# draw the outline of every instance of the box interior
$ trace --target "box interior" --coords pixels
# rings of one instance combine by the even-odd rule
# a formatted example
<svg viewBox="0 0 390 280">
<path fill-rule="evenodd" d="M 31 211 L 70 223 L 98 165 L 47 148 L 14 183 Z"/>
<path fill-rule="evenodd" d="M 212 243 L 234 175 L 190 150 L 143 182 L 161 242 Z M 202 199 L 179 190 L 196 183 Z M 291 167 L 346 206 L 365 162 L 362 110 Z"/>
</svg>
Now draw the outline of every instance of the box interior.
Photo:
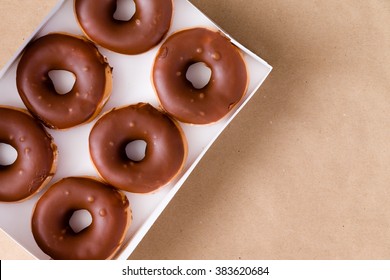
<svg viewBox="0 0 390 280">
<path fill-rule="evenodd" d="M 215 140 L 234 117 L 245 105 L 261 85 L 273 68 L 232 38 L 232 43 L 236 45 L 242 50 L 250 78 L 247 93 L 237 106 L 223 119 L 215 124 L 203 126 L 195 126 L 180 123 L 188 142 L 188 156 L 183 170 L 173 181 L 155 193 L 146 195 L 141 195 L 126 193 L 131 205 L 133 213 L 133 220 L 122 248 L 115 258 L 120 259 L 126 259 L 131 253 L 190 174 L 205 153 Z M 147 102 L 158 108 L 158 101 L 151 82 L 151 67 L 160 44 L 144 54 L 133 56 L 121 55 L 99 47 L 102 54 L 106 56 L 113 69 L 113 88 L 111 96 L 100 115 L 113 108 L 140 102 Z M 72 0 L 59 1 L 57 6 L 26 43 L 20 49 L 0 73 L 0 104 L 26 109 L 18 94 L 15 81 L 17 64 L 24 47 L 29 41 L 52 32 L 64 32 L 82 36 L 82 32 L 74 16 Z M 64 177 L 73 176 L 98 176 L 89 156 L 88 141 L 89 132 L 96 120 L 90 123 L 62 131 L 47 129 L 57 144 L 59 153 L 57 173 L 48 186 Z M 35 243 L 30 228 L 31 211 L 45 188 L 41 193 L 26 201 L 19 203 L 0 203 L 0 227 L 17 242 L 38 259 L 50 259 Z M 171 28 L 167 36 L 178 30 L 194 27 L 205 27 L 222 30 L 189 2 L 185 0 L 174 0 L 174 16 Z"/>
</svg>

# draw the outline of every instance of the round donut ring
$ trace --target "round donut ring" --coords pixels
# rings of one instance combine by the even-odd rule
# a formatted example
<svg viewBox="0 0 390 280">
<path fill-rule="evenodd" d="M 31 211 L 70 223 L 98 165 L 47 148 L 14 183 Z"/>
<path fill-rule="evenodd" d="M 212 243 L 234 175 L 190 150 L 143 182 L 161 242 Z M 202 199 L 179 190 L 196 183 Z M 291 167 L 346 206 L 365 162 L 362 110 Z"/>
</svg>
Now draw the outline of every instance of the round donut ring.
<svg viewBox="0 0 390 280">
<path fill-rule="evenodd" d="M 77 19 L 86 36 L 99 45 L 108 49 L 122 54 L 133 55 L 142 53 L 147 51 L 158 44 L 163 38 L 169 30 L 171 24 L 173 11 L 173 5 L 172 0 L 134 0 L 136 7 L 136 11 L 132 18 L 128 21 L 115 20 L 114 15 L 117 8 L 117 0 L 107 0 L 103 1 L 89 0 L 75 0 L 75 11 Z"/>
<path fill-rule="evenodd" d="M 161 105 L 168 113 L 181 122 L 202 125 L 217 122 L 226 115 L 242 98 L 246 92 L 248 83 L 248 75 L 245 62 L 241 53 L 238 48 L 231 44 L 230 40 L 219 32 L 214 32 L 204 28 L 195 28 L 177 32 L 169 37 L 162 45 L 156 57 L 152 72 L 153 83 Z M 212 71 L 210 82 L 206 86 L 200 89 L 195 88 L 186 77 L 187 70 L 193 64 L 203 61 Z"/>
<path fill-rule="evenodd" d="M 51 137 L 40 123 L 26 112 L 19 109 L 8 107 L 0 107 L 0 143 L 4 143 L 12 146 L 17 152 L 17 157 L 15 162 L 6 166 L 0 165 L 0 201 L 5 202 L 13 202 L 25 200 L 35 194 L 49 182 L 55 173 L 57 164 L 57 149 Z"/>
<path fill-rule="evenodd" d="M 183 133 L 180 128 L 172 119 L 149 104 L 140 103 L 138 104 L 112 110 L 101 117 L 94 126 L 90 134 L 89 143 L 91 156 L 92 160 L 100 175 L 110 184 L 122 190 L 134 193 L 150 193 L 165 185 L 173 179 L 179 172 L 182 168 L 187 154 L 187 145 Z M 131 141 L 142 140 L 147 143 L 145 157 L 139 161 L 135 161 L 128 158 L 126 152 L 126 147 Z"/>
<path fill-rule="evenodd" d="M 111 68 L 103 57 L 92 43 L 82 38 L 64 34 L 49 34 L 38 39 L 27 47 L 18 65 L 16 78 L 18 91 L 24 103 L 31 113 L 41 120 L 47 127 L 57 129 L 69 128 L 92 120 L 100 111 L 110 96 L 112 85 Z M 69 93 L 62 95 L 57 93 L 49 76 L 50 70 L 65 70 L 73 73 L 76 78 L 75 84 Z"/>
<path fill-rule="evenodd" d="M 121 245 L 132 218 L 129 203 L 127 197 L 117 190 L 105 184 L 90 178 L 70 177 L 61 180 L 50 187 L 47 192 L 43 194 L 36 204 L 33 213 L 31 225 L 33 235 L 38 245 L 42 251 L 54 259 L 67 259 L 71 260 L 86 259 L 109 259 L 113 257 Z M 92 217 L 92 223 L 81 231 L 76 233 L 69 224 L 70 219 L 76 210 L 87 210 Z"/>
</svg>

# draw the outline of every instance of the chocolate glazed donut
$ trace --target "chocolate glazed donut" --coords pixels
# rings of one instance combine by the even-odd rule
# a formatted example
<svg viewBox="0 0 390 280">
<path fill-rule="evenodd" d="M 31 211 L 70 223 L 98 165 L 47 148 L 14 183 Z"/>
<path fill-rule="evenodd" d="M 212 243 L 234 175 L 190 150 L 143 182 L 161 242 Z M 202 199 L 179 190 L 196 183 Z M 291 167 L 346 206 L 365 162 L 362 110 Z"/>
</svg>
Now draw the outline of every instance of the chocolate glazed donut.
<svg viewBox="0 0 390 280">
<path fill-rule="evenodd" d="M 92 160 L 100 175 L 110 184 L 120 189 L 134 193 L 150 193 L 165 185 L 173 179 L 183 167 L 187 152 L 187 144 L 180 128 L 172 119 L 149 104 L 140 103 L 134 105 L 112 110 L 101 117 L 97 122 L 90 133 L 89 142 L 91 156 Z M 138 161 L 128 158 L 126 151 L 126 145 L 137 140 L 142 140 L 147 143 L 145 156 L 142 160 Z"/>
<path fill-rule="evenodd" d="M 85 34 L 93 41 L 99 45 L 115 52 L 131 55 L 143 53 L 155 46 L 161 41 L 168 31 L 171 25 L 173 10 L 173 5 L 172 0 L 134 0 L 136 7 L 135 15 L 128 21 L 122 21 L 114 18 L 114 14 L 117 8 L 117 0 L 103 0 L 99 1 L 93 0 L 75 0 L 75 13 L 78 21 Z"/>
<path fill-rule="evenodd" d="M 57 155 L 57 149 L 51 136 L 45 130 L 41 124 L 26 112 L 19 109 L 8 107 L 0 107 L 0 143 L 4 143 L 12 146 L 17 152 L 17 157 L 15 162 L 8 166 L 0 165 L 0 201 L 5 202 L 12 202 L 21 201 L 30 197 L 35 194 L 48 183 L 56 171 Z"/>
<path fill-rule="evenodd" d="M 162 107 L 175 118 L 182 122 L 201 125 L 216 122 L 228 114 L 231 110 L 242 98 L 246 92 L 248 83 L 248 75 L 245 62 L 241 53 L 222 33 L 203 28 L 193 28 L 175 33 L 166 40 L 161 47 L 156 57 L 152 72 L 153 83 Z M 210 81 L 206 86 L 200 89 L 194 87 L 191 82 L 187 80 L 186 75 L 189 66 L 202 61 L 210 68 L 212 72 Z"/>
<path fill-rule="evenodd" d="M 101 182 L 91 178 L 74 177 L 70 177 L 61 180 L 50 187 L 37 202 L 33 211 L 32 222 L 32 233 L 39 247 L 47 254 L 54 259 L 67 259 L 71 260 L 82 259 L 111 259 L 120 247 L 122 243 L 127 230 L 132 220 L 131 211 L 127 197 L 119 191 Z M 74 231 L 69 223 L 72 216 L 76 210 L 87 210 L 90 214 L 92 218 L 92 223 L 87 227 L 78 232 Z"/>
<path fill-rule="evenodd" d="M 106 60 L 92 43 L 82 38 L 64 34 L 58 34 L 54 33 L 41 37 L 27 47 L 18 65 L 16 78 L 18 91 L 24 103 L 31 113 L 41 120 L 47 127 L 57 129 L 66 129 L 90 121 L 99 113 L 111 94 L 112 82 L 111 69 Z M 72 90 L 63 96 L 57 93 L 48 73 L 53 70 L 64 70 L 74 73 L 76 80 Z"/>
</svg>

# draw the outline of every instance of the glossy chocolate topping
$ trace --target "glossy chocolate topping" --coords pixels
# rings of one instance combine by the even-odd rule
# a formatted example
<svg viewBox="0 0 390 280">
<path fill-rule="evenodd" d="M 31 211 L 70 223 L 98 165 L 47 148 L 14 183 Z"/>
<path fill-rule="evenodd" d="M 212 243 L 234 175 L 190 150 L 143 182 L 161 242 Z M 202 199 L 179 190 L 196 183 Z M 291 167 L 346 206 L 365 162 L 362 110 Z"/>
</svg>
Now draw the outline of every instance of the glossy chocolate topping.
<svg viewBox="0 0 390 280">
<path fill-rule="evenodd" d="M 111 78 L 111 69 L 103 57 L 92 43 L 84 39 L 64 34 L 50 34 L 36 40 L 27 47 L 18 65 L 17 72 L 17 87 L 20 95 L 27 108 L 48 127 L 58 129 L 63 129 L 72 127 L 83 123 L 89 121 L 98 114 L 110 95 L 112 83 Z M 52 81 L 49 76 L 50 70 L 65 70 L 74 74 L 76 78 L 75 84 L 69 93 L 62 95 L 58 94 L 55 89 Z"/>
<path fill-rule="evenodd" d="M 99 1 L 93 0 L 75 0 L 75 13 L 78 21 L 85 34 L 93 41 L 102 46 L 115 52 L 126 54 L 139 54 L 147 51 L 159 43 L 167 33 L 170 27 L 173 11 L 173 5 L 172 0 L 134 0 L 136 7 L 136 11 L 132 18 L 128 21 L 122 21 L 114 18 L 114 14 L 117 8 L 117 0 L 103 0 Z"/>
<path fill-rule="evenodd" d="M 103 178 L 112 185 L 123 190 L 135 193 L 150 193 L 170 182 L 178 173 L 182 168 L 186 155 L 186 142 L 180 128 L 166 115 L 148 104 L 141 103 L 134 105 L 112 110 L 99 119 L 93 128 L 90 135 L 89 142 L 91 157 L 98 171 Z M 135 140 L 143 140 L 147 144 L 144 158 L 139 161 L 135 161 L 128 158 L 126 152 L 126 145 Z"/>
<path fill-rule="evenodd" d="M 52 177 L 56 167 L 57 150 L 52 138 L 45 130 L 41 124 L 26 112 L 21 110 L 8 107 L 0 107 L 0 143 L 4 143 L 12 146 L 17 152 L 17 159 L 13 164 L 5 166 L 0 165 L 0 201 L 5 202 L 11 202 L 20 201 L 30 197 L 39 191 Z"/>
<path fill-rule="evenodd" d="M 131 212 L 128 201 L 126 196 L 117 190 L 107 185 L 93 179 L 87 178 L 82 178 L 70 177 L 61 180 L 49 188 L 47 192 L 43 194 L 36 204 L 32 218 L 32 229 L 33 235 L 39 247 L 47 254 L 54 259 L 68 259 L 72 260 L 83 259 L 108 259 L 112 257 L 119 248 L 124 238 L 126 232 L 131 221 Z M 92 223 L 87 227 L 76 233 L 69 224 L 69 221 L 76 210 L 87 210 L 92 217 Z"/>
<path fill-rule="evenodd" d="M 248 81 L 248 76 L 245 62 L 238 48 L 231 44 L 230 40 L 220 33 L 203 28 L 195 28 L 178 32 L 169 37 L 160 48 L 154 63 L 152 76 L 155 89 L 162 107 L 177 120 L 187 123 L 198 124 L 207 124 L 215 122 L 224 117 L 239 102 L 246 92 Z M 186 77 L 187 70 L 193 64 L 203 61 L 212 71 L 210 82 L 206 86 L 200 89 L 195 88 Z"/>
</svg>

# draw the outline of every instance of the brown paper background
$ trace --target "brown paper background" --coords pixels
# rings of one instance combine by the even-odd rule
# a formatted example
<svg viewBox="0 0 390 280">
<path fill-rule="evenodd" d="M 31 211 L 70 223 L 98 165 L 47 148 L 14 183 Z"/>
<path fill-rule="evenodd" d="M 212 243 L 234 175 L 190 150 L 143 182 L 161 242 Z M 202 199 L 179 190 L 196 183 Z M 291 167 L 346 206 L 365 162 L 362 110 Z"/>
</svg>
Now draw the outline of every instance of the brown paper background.
<svg viewBox="0 0 390 280">
<path fill-rule="evenodd" d="M 246 0 L 191 0 L 194 4 L 236 39 L 271 64 L 274 70 L 259 91 L 215 143 L 129 259 L 390 259 L 390 0 L 330 0 L 326 1 L 308 0 Z M 35 0 L 25 1 L 1 0 L 0 5 L 0 65 L 4 66 L 23 41 L 35 28 L 55 4 L 57 0 Z M 28 258 L 5 238 L 0 236 L 0 258 Z"/>
</svg>

